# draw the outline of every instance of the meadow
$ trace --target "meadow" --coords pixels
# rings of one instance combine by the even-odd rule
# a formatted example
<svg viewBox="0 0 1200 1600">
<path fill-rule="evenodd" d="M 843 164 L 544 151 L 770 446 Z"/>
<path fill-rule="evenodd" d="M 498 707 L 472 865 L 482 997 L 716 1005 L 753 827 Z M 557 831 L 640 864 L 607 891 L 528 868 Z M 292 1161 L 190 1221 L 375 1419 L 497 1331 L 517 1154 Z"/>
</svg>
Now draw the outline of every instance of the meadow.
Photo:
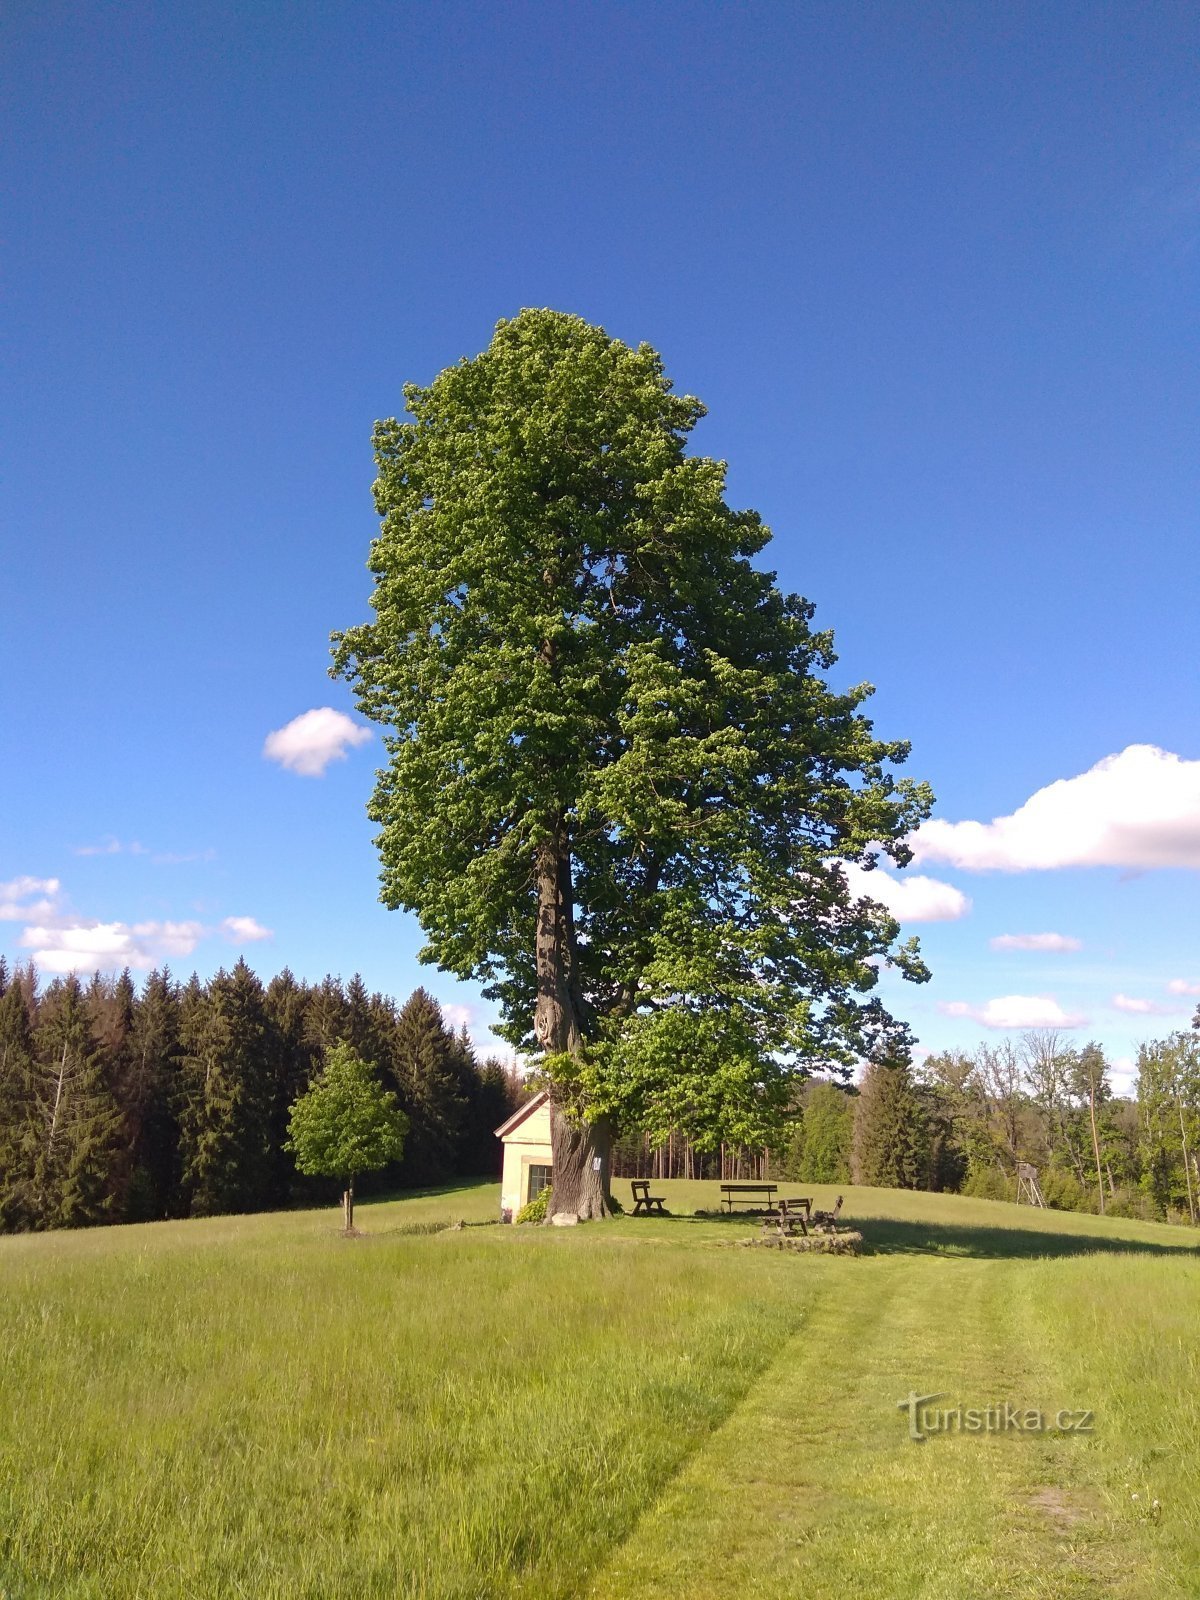
<svg viewBox="0 0 1200 1600">
<path fill-rule="evenodd" d="M 5 1600 L 212 1600 L 217 1597 L 645 1597 L 999 1597 L 1180 1596 L 1200 1594 L 1200 1258 L 1190 1231 L 927 1194 L 848 1189 L 844 1214 L 866 1237 L 861 1258 L 821 1258 L 739 1248 L 758 1223 L 690 1216 L 717 1203 L 716 1184 L 662 1183 L 674 1216 L 556 1229 L 494 1226 L 499 1191 L 490 1184 L 362 1205 L 360 1239 L 341 1239 L 336 1212 L 296 1212 L 0 1239 L 0 1591 Z M 900 1399 L 938 1393 L 941 1408 L 1003 1406 L 1093 1414 L 1088 1431 L 943 1431 L 914 1443 Z"/>
</svg>

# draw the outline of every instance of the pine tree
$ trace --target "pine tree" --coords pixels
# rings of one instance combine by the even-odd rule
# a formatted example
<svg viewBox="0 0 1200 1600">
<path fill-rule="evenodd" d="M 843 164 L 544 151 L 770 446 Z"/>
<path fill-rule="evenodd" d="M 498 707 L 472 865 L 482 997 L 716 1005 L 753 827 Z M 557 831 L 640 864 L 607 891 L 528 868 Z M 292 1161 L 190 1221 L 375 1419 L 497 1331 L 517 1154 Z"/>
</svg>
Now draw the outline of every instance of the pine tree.
<svg viewBox="0 0 1200 1600">
<path fill-rule="evenodd" d="M 270 1123 L 267 1142 L 270 1152 L 270 1167 L 267 1183 L 269 1205 L 284 1205 L 290 1197 L 295 1181 L 295 1165 L 286 1150 L 291 1105 L 305 1093 L 320 1070 L 322 1051 L 309 1037 L 308 1017 L 313 991 L 298 983 L 290 970 L 286 968 L 267 985 L 264 1002 L 273 1048 Z"/>
<path fill-rule="evenodd" d="M 445 1024 L 439 1004 L 425 989 L 418 987 L 398 1015 L 390 1063 L 402 1105 L 411 1119 L 411 1133 L 405 1156 L 404 1176 L 410 1183 L 438 1183 L 447 1181 L 456 1172 L 465 1123 L 466 1101 L 462 1086 L 462 1057 L 458 1041 Z"/>
<path fill-rule="evenodd" d="M 121 1151 L 112 1175 L 112 1208 L 114 1215 L 124 1215 L 136 1161 L 134 1146 L 135 1127 L 127 1111 L 132 1063 L 131 1044 L 136 995 L 131 975 L 127 967 L 115 980 L 95 973 L 85 993 L 85 1003 L 89 1028 L 101 1061 L 104 1078 L 110 1088 L 121 1118 Z"/>
<path fill-rule="evenodd" d="M 189 1115 L 183 1129 L 183 1172 L 193 1216 L 257 1210 L 265 1203 L 270 1178 L 271 1049 L 270 1032 L 261 983 L 241 958 L 231 973 L 220 970 L 210 982 L 202 1003 L 189 1018 L 185 1041 Z"/>
<path fill-rule="evenodd" d="M 339 981 L 327 975 L 320 986 L 310 992 L 305 1012 L 305 1038 L 318 1055 L 322 1055 L 336 1044 L 339 1039 L 345 1036 L 347 1027 L 347 1010 L 346 999 Z"/>
<path fill-rule="evenodd" d="M 469 1099 L 462 1153 L 461 1170 L 464 1175 L 496 1177 L 499 1173 L 502 1157 L 501 1148 L 494 1131 L 515 1111 L 518 1100 L 513 1081 L 502 1062 L 490 1058 L 473 1070 L 474 1083 Z"/>
<path fill-rule="evenodd" d="M 380 1043 L 376 1030 L 372 999 L 360 974 L 355 973 L 345 989 L 345 1009 L 340 1037 L 367 1062 L 377 1066 L 381 1054 Z"/>
<path fill-rule="evenodd" d="M 865 1069 L 856 1106 L 851 1166 L 854 1183 L 879 1187 L 916 1188 L 920 1183 L 924 1161 L 921 1112 L 907 1065 L 901 1062 L 871 1061 Z"/>
<path fill-rule="evenodd" d="M 103 1056 L 92 1034 L 85 997 L 78 980 L 72 975 L 52 985 L 41 1003 L 35 1039 L 34 1116 L 25 1137 L 26 1152 L 31 1157 L 34 1221 L 37 1227 L 70 1227 L 105 1221 L 111 1213 L 121 1154 L 120 1117 L 103 1069 Z"/>
<path fill-rule="evenodd" d="M 178 1109 L 179 1097 L 181 1005 L 179 990 L 167 968 L 149 973 L 135 1008 L 129 1039 L 126 1072 L 119 1094 L 133 1165 L 127 1212 L 130 1221 L 166 1217 L 181 1212 Z"/>
<path fill-rule="evenodd" d="M 5 985 L 0 1000 L 0 1231 L 10 1231 L 31 1227 L 34 1217 L 31 1162 L 25 1136 L 32 1133 L 34 1061 L 34 1046 L 26 995 L 19 973 L 10 978 L 5 967 Z"/>
</svg>

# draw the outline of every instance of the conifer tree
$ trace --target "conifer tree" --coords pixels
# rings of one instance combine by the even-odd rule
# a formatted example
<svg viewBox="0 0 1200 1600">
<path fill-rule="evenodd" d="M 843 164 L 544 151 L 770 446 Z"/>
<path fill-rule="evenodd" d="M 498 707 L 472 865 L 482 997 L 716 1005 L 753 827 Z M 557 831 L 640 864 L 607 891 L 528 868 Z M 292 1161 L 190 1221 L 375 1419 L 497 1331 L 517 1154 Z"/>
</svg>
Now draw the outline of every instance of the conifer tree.
<svg viewBox="0 0 1200 1600">
<path fill-rule="evenodd" d="M 879 1187 L 916 1188 L 920 1183 L 923 1165 L 922 1117 L 907 1065 L 902 1062 L 871 1061 L 865 1069 L 856 1103 L 851 1165 L 854 1183 Z"/>
<path fill-rule="evenodd" d="M 372 1004 L 372 999 L 360 974 L 355 973 L 345 988 L 345 1005 L 341 1037 L 368 1062 L 377 1064 L 381 1055 L 380 1042 L 376 1030 L 376 1017 Z"/>
<path fill-rule="evenodd" d="M 414 1183 L 442 1183 L 454 1174 L 465 1123 L 466 1099 L 462 1089 L 461 1054 L 455 1035 L 446 1027 L 439 1004 L 422 988 L 416 990 L 399 1013 L 393 1042 L 391 1066 L 402 1104 L 411 1119 L 411 1134 L 406 1151 L 405 1178 Z"/>
<path fill-rule="evenodd" d="M 19 973 L 11 978 L 5 966 L 5 984 L 0 999 L 0 1230 L 7 1231 L 31 1227 L 34 1217 L 31 1151 L 25 1139 L 34 1132 L 34 1046 L 25 991 Z"/>
<path fill-rule="evenodd" d="M 85 1001 L 90 1031 L 101 1060 L 104 1078 L 112 1093 L 121 1121 L 121 1150 L 113 1175 L 112 1208 L 114 1215 L 124 1215 L 136 1164 L 135 1144 L 137 1124 L 130 1102 L 133 1089 L 131 1080 L 133 1063 L 131 1042 L 137 994 L 128 967 L 116 979 L 95 973 L 86 991 Z M 141 1215 L 140 1209 L 135 1205 L 135 1215 Z"/>
<path fill-rule="evenodd" d="M 131 1221 L 175 1215 L 181 1208 L 179 1154 L 180 1046 L 181 1006 L 178 986 L 166 967 L 149 973 L 134 1012 L 129 1040 L 127 1073 L 120 1098 L 134 1163 L 128 1212 Z"/>
<path fill-rule="evenodd" d="M 203 1215 L 253 1210 L 261 1204 L 268 1186 L 271 1095 L 271 1054 L 269 1028 L 261 983 L 241 958 L 232 972 L 219 971 L 209 985 L 202 1004 L 189 1022 L 185 1063 L 189 1086 L 189 1117 L 184 1129 L 183 1179 L 190 1193 L 192 1214 Z"/>
<path fill-rule="evenodd" d="M 308 1032 L 308 1013 L 311 991 L 298 982 L 286 966 L 266 987 L 264 1001 L 273 1052 L 271 1079 L 271 1110 L 267 1142 L 270 1154 L 267 1182 L 268 1203 L 279 1206 L 287 1202 L 294 1180 L 294 1165 L 285 1148 L 291 1106 L 307 1089 L 319 1070 L 322 1050 L 311 1041 Z"/>
<path fill-rule="evenodd" d="M 305 1012 L 305 1038 L 319 1055 L 332 1048 L 347 1033 L 347 1015 L 346 998 L 338 981 L 328 974 L 321 984 L 309 994 Z"/>
<path fill-rule="evenodd" d="M 490 1057 L 474 1069 L 474 1087 L 469 1099 L 461 1169 L 465 1174 L 494 1177 L 499 1174 L 502 1156 L 501 1148 L 494 1132 L 516 1109 L 517 1099 L 512 1081 L 502 1062 Z"/>
<path fill-rule="evenodd" d="M 105 1220 L 112 1212 L 121 1151 L 120 1116 L 103 1071 L 103 1057 L 91 1032 L 85 995 L 74 974 L 53 984 L 41 1002 L 35 1039 L 34 1116 L 24 1140 L 31 1159 L 35 1226 L 47 1228 L 81 1226 Z"/>
</svg>

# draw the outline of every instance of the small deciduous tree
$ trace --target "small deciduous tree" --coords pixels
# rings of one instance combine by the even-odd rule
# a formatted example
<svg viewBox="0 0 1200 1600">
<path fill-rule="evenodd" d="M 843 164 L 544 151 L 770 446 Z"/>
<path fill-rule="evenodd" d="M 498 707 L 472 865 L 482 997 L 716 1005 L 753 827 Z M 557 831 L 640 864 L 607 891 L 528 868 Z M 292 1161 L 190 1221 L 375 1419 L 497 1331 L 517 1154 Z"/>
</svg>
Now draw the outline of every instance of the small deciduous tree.
<svg viewBox="0 0 1200 1600">
<path fill-rule="evenodd" d="M 344 1041 L 330 1049 L 321 1078 L 292 1105 L 287 1148 L 295 1155 L 297 1168 L 306 1175 L 337 1177 L 345 1180 L 344 1204 L 345 1232 L 353 1231 L 354 1181 L 358 1174 L 375 1170 L 401 1158 L 409 1124 L 394 1095 L 380 1086 L 370 1066 Z"/>
</svg>

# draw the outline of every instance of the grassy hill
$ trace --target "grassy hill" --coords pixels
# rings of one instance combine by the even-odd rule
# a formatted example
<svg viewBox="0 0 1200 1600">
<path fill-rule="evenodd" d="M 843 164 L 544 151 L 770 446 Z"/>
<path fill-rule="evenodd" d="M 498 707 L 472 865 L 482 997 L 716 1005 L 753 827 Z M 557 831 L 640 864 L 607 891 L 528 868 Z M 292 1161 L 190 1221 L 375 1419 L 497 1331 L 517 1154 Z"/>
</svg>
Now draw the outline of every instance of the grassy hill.
<svg viewBox="0 0 1200 1600">
<path fill-rule="evenodd" d="M 0 1239 L 0 1596 L 102 1600 L 392 1596 L 770 1597 L 1162 1597 L 1200 1593 L 1200 1256 L 1186 1231 L 939 1196 L 849 1189 L 844 1213 L 867 1237 L 861 1259 L 798 1257 L 727 1247 L 758 1231 L 753 1220 L 701 1220 L 682 1214 L 717 1203 L 716 1184 L 657 1184 L 677 1215 L 564 1230 L 492 1227 L 498 1192 L 490 1185 L 362 1206 L 362 1239 L 341 1240 L 332 1210 Z M 939 1410 L 964 1409 L 959 1429 L 914 1442 L 899 1401 L 910 1393 L 941 1395 Z M 1023 1415 L 1038 1407 L 1051 1426 L 967 1429 L 967 1410 L 1007 1406 Z M 1093 1413 L 1090 1431 L 1054 1427 L 1058 1412 Z M 458 1218 L 480 1225 L 448 1232 L 417 1231 Z"/>
</svg>

